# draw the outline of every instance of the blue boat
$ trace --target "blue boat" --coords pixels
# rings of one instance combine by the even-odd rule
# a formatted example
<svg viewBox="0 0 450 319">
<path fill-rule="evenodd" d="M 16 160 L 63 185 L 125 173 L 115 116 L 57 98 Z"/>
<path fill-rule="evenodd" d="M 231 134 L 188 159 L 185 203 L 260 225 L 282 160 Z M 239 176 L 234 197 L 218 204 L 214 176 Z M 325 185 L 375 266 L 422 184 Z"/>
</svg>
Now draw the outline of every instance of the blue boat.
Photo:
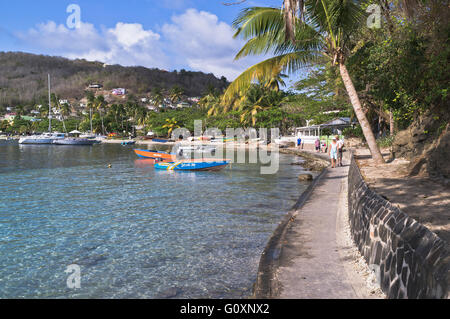
<svg viewBox="0 0 450 319">
<path fill-rule="evenodd" d="M 155 168 L 161 170 L 173 171 L 174 170 L 198 171 L 217 171 L 221 170 L 230 164 L 231 160 L 219 160 L 215 161 L 203 160 L 198 161 L 190 160 L 184 160 L 182 161 L 178 161 L 169 163 L 165 162 L 155 164 Z"/>
</svg>

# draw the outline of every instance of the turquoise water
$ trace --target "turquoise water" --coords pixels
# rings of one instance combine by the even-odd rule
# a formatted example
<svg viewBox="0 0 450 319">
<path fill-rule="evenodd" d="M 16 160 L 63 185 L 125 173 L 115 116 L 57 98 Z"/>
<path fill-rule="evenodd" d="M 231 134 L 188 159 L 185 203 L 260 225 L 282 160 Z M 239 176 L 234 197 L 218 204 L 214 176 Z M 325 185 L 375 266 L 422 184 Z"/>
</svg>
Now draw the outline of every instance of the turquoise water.
<svg viewBox="0 0 450 319">
<path fill-rule="evenodd" d="M 10 142 L 0 142 L 0 298 L 242 298 L 251 295 L 261 253 L 276 226 L 307 186 L 298 182 L 297 176 L 302 170 L 300 166 L 292 166 L 293 158 L 280 155 L 280 169 L 277 175 L 261 175 L 257 164 L 233 164 L 233 168 L 218 172 L 176 172 L 156 171 L 148 161 L 137 159 L 131 148 L 114 145 L 98 145 L 93 147 L 23 146 Z M 65 269 L 72 264 L 81 266 L 81 289 L 67 289 Z"/>
</svg>

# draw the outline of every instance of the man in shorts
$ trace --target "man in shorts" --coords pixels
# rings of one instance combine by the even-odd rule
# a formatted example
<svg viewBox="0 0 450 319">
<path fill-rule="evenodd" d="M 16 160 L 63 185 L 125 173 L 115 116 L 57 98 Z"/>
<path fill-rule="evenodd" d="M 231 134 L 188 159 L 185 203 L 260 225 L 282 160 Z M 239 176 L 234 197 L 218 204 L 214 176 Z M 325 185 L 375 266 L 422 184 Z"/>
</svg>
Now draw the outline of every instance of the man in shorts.
<svg viewBox="0 0 450 319">
<path fill-rule="evenodd" d="M 336 137 L 337 142 L 338 146 L 337 161 L 337 166 L 343 167 L 341 166 L 343 166 L 342 162 L 343 158 L 344 145 L 344 141 L 337 136 Z"/>
</svg>

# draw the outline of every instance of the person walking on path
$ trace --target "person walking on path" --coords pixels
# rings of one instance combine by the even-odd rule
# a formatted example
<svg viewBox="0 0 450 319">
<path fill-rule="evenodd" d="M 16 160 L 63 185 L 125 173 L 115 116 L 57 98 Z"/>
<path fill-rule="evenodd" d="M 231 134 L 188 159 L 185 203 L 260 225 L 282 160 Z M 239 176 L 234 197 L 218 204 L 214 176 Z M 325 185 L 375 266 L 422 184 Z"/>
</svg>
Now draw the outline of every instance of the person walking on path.
<svg viewBox="0 0 450 319">
<path fill-rule="evenodd" d="M 344 143 L 343 139 L 340 139 L 339 136 L 336 136 L 337 143 L 338 147 L 337 162 L 337 166 L 343 167 L 342 166 L 344 165 L 342 163 L 343 157 Z"/>
<path fill-rule="evenodd" d="M 331 142 L 329 149 L 329 152 L 328 152 L 331 159 L 332 164 L 332 168 L 336 168 L 336 164 L 338 156 L 338 144 L 336 138 L 333 138 L 332 144 Z"/>
<path fill-rule="evenodd" d="M 320 153 L 321 143 L 320 139 L 318 138 L 315 142 L 315 149 L 317 153 Z"/>
<path fill-rule="evenodd" d="M 297 140 L 297 147 L 301 148 L 302 142 L 302 140 L 300 136 L 299 136 Z"/>
</svg>

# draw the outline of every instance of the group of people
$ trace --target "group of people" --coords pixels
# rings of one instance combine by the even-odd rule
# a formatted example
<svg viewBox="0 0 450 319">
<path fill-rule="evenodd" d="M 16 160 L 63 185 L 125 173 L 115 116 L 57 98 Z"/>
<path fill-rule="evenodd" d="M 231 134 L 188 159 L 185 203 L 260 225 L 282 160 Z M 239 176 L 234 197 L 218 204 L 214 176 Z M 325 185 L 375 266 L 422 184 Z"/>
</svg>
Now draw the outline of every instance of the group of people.
<svg viewBox="0 0 450 319">
<path fill-rule="evenodd" d="M 337 137 L 334 137 L 330 145 L 328 147 L 327 143 L 323 142 L 323 144 L 318 138 L 315 143 L 316 152 L 321 152 L 328 153 L 331 159 L 332 164 L 332 168 L 336 168 L 338 166 L 343 166 L 342 161 L 343 157 L 344 145 L 344 141 L 339 138 L 339 136 L 335 136 Z"/>
</svg>

